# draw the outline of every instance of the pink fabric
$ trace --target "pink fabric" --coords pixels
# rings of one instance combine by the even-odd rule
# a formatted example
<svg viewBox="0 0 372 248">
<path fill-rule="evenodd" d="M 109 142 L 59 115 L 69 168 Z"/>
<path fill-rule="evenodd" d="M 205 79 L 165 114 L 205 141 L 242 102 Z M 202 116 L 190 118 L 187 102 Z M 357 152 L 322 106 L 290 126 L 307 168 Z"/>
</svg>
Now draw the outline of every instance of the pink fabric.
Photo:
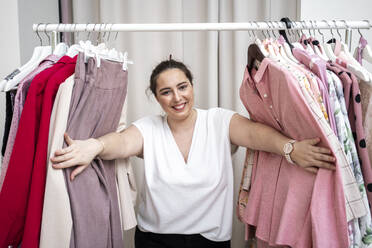
<svg viewBox="0 0 372 248">
<path fill-rule="evenodd" d="M 244 220 L 248 224 L 256 226 L 256 236 L 270 245 L 287 245 L 293 247 L 349 247 L 346 216 L 345 200 L 340 172 L 339 163 L 336 172 L 320 169 L 317 175 L 312 174 L 297 166 L 290 164 L 281 156 L 265 152 L 258 152 L 252 171 L 251 189 Z M 271 126 L 285 135 L 298 140 L 317 137 L 321 138 L 320 146 L 330 147 L 329 141 L 313 113 L 305 102 L 295 79 L 290 73 L 282 69 L 276 64 L 268 59 L 263 59 L 259 69 L 254 75 L 254 82 L 246 69 L 240 91 L 240 96 L 243 103 L 253 120 Z"/>
<path fill-rule="evenodd" d="M 336 123 L 334 117 L 334 111 L 329 101 L 328 85 L 328 81 L 326 73 L 326 62 L 317 55 L 310 55 L 303 51 L 295 47 L 292 51 L 295 58 L 309 68 L 312 72 L 318 76 L 320 80 L 319 83 L 319 88 L 321 92 L 324 103 L 327 110 L 329 119 L 330 125 L 333 131 L 337 134 Z"/>
<path fill-rule="evenodd" d="M 2 186 L 8 167 L 10 156 L 12 152 L 17 130 L 18 130 L 18 126 L 21 115 L 26 98 L 26 97 L 30 84 L 34 77 L 42 71 L 52 66 L 59 58 L 58 56 L 54 55 L 50 55 L 41 62 L 37 68 L 36 68 L 30 73 L 19 83 L 15 100 L 14 109 L 10 131 L 4 156 L 2 166 L 0 177 L 0 192 L 2 187 Z"/>
<path fill-rule="evenodd" d="M 370 205 L 372 206 L 372 168 L 366 144 L 366 137 L 363 126 L 363 118 L 361 102 L 361 98 L 359 86 L 358 81 L 355 75 L 345 68 L 336 63 L 328 63 L 326 68 L 328 68 L 338 75 L 340 79 L 343 84 L 346 107 L 347 108 L 349 120 L 357 149 L 364 180 L 368 199 Z"/>
<path fill-rule="evenodd" d="M 362 36 L 361 35 L 359 42 L 359 44 L 357 48 L 356 60 L 362 65 L 362 56 L 363 50 L 366 46 L 368 43 L 366 39 Z"/>
</svg>

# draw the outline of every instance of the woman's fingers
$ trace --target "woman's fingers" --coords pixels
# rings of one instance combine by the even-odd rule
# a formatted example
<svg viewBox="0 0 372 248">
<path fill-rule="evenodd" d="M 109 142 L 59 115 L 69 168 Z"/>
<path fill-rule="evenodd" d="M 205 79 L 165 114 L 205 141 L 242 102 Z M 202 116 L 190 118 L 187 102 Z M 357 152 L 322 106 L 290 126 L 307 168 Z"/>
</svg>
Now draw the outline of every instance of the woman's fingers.
<svg viewBox="0 0 372 248">
<path fill-rule="evenodd" d="M 335 158 L 333 156 L 317 153 L 316 153 L 313 155 L 316 160 L 330 162 L 332 163 L 335 162 Z"/>
<path fill-rule="evenodd" d="M 81 173 L 87 166 L 88 165 L 82 165 L 80 166 L 79 166 L 75 169 L 73 170 L 70 176 L 71 181 L 75 179 L 75 177 Z"/>
<path fill-rule="evenodd" d="M 78 165 L 78 163 L 74 160 L 76 159 L 69 159 L 71 160 L 66 160 L 62 162 L 56 163 L 54 163 L 52 164 L 53 168 L 58 169 L 66 168 Z"/>
<path fill-rule="evenodd" d="M 332 154 L 331 150 L 327 148 L 314 146 L 312 149 L 313 152 L 317 153 L 328 154 Z"/>
<path fill-rule="evenodd" d="M 319 167 L 317 168 L 322 168 L 332 170 L 336 170 L 336 166 L 334 164 L 322 161 L 317 160 L 315 161 L 314 162 L 314 166 Z"/>
<path fill-rule="evenodd" d="M 316 167 L 308 167 L 304 168 L 304 169 L 312 173 L 316 174 L 318 170 Z"/>
<path fill-rule="evenodd" d="M 54 163 L 58 163 L 68 160 L 72 159 L 74 156 L 72 152 L 68 152 L 70 153 L 64 153 L 63 155 L 59 155 L 51 158 L 51 161 Z"/>
<path fill-rule="evenodd" d="M 320 138 L 312 138 L 314 139 L 309 139 L 308 142 L 309 144 L 314 146 L 315 145 L 319 143 L 320 142 Z"/>
<path fill-rule="evenodd" d="M 73 151 L 74 147 L 70 145 L 71 146 L 65 147 L 67 148 L 60 149 L 55 151 L 55 156 L 58 156 L 63 155 L 72 151 Z"/>
<path fill-rule="evenodd" d="M 66 133 L 64 133 L 64 137 L 66 142 L 69 146 L 72 144 L 73 144 L 74 140 L 70 138 L 70 136 Z"/>
</svg>

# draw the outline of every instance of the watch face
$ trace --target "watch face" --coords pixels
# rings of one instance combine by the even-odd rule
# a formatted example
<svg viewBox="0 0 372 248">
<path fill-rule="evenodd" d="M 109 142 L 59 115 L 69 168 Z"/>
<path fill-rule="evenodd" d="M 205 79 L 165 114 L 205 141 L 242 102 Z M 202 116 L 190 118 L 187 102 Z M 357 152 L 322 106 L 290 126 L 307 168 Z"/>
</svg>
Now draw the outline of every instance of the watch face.
<svg viewBox="0 0 372 248">
<path fill-rule="evenodd" d="M 284 146 L 284 151 L 287 155 L 288 154 L 292 151 L 293 147 L 292 144 L 288 143 L 287 142 Z"/>
</svg>

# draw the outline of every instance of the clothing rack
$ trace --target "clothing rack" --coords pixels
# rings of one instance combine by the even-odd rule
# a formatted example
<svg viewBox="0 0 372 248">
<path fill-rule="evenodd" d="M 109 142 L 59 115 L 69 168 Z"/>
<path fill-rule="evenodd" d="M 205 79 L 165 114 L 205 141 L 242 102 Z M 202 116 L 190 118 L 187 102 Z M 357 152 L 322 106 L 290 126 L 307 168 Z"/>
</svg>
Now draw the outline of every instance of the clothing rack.
<svg viewBox="0 0 372 248">
<path fill-rule="evenodd" d="M 249 22 L 225 23 L 165 23 L 129 24 L 51 24 L 45 23 L 33 24 L 33 30 L 36 32 L 52 32 L 52 46 L 55 47 L 57 43 L 57 32 L 162 32 L 205 31 L 239 31 L 272 30 L 305 30 L 334 29 L 345 29 L 345 42 L 350 48 L 351 41 L 352 29 L 370 29 L 372 26 L 368 20 L 360 21 L 331 20 L 311 21 L 291 21 L 291 27 L 287 28 L 285 22 L 279 21 L 267 21 L 261 22 L 253 21 Z"/>
</svg>

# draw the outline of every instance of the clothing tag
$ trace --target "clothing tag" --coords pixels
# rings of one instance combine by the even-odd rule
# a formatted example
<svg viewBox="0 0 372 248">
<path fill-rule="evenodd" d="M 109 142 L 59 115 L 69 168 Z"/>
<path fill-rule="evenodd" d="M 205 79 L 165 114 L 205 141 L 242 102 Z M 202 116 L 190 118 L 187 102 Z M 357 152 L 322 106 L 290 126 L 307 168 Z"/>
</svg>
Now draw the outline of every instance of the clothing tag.
<svg viewBox="0 0 372 248">
<path fill-rule="evenodd" d="M 262 63 L 257 60 L 255 60 L 254 63 L 255 68 L 258 69 L 260 66 L 261 64 Z"/>
<path fill-rule="evenodd" d="M 17 69 L 12 72 L 12 73 L 5 77 L 5 80 L 9 81 L 13 79 L 16 75 L 20 73 L 20 71 L 17 67 Z"/>
</svg>

